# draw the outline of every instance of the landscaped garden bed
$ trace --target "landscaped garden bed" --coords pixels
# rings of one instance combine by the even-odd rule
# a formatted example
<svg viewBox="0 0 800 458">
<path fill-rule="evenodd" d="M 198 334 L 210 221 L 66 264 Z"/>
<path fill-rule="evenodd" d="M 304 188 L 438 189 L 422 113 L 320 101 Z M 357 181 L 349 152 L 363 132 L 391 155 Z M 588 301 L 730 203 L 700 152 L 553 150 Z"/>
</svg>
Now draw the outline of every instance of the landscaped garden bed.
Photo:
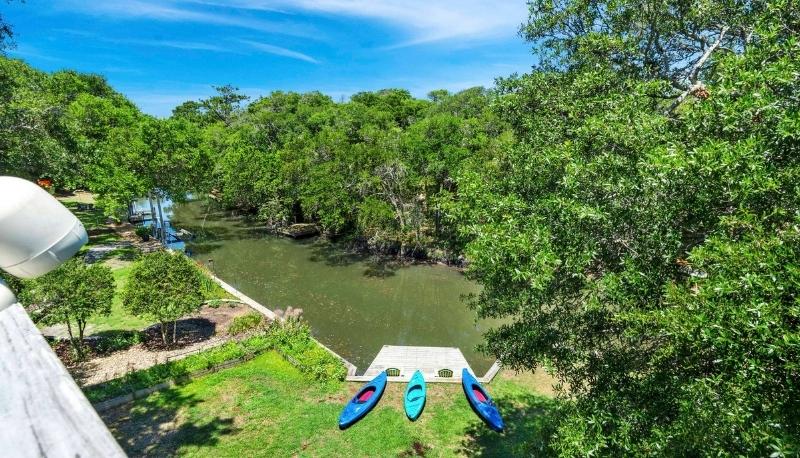
<svg viewBox="0 0 800 458">
<path fill-rule="evenodd" d="M 198 313 L 177 321 L 179 339 L 173 344 L 165 345 L 162 341 L 157 325 L 152 325 L 137 333 L 139 338 L 128 347 L 111 348 L 119 351 L 102 351 L 104 345 L 109 346 L 109 340 L 119 340 L 121 333 L 131 333 L 131 331 L 104 331 L 88 337 L 86 341 L 91 351 L 85 361 L 76 361 L 66 342 L 61 342 L 56 348 L 62 350 L 57 352 L 76 380 L 83 385 L 91 385 L 121 377 L 130 372 L 143 369 L 157 364 L 176 359 L 195 352 L 221 345 L 232 338 L 228 332 L 228 328 L 238 316 L 246 316 L 252 310 L 244 304 L 225 303 L 218 306 L 204 306 Z"/>
<path fill-rule="evenodd" d="M 159 364 L 151 365 L 144 370 L 130 371 L 120 377 L 102 383 L 87 387 L 84 392 L 93 403 L 124 395 L 171 380 L 178 381 L 189 376 L 198 371 L 205 370 L 230 361 L 249 357 L 269 349 L 273 349 L 279 352 L 310 378 L 324 382 L 344 379 L 346 371 L 340 360 L 323 349 L 314 341 L 307 326 L 295 319 L 285 322 L 274 322 L 265 328 L 252 330 L 251 334 L 229 341 L 216 347 L 177 359 L 167 360 Z"/>
</svg>

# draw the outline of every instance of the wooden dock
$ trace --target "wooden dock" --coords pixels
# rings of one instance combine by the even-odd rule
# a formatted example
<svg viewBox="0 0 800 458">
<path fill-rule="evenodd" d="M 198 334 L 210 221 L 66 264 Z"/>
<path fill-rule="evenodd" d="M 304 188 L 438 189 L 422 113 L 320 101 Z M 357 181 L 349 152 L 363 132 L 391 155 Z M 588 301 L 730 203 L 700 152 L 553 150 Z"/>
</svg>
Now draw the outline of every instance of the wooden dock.
<svg viewBox="0 0 800 458">
<path fill-rule="evenodd" d="M 389 381 L 402 382 L 410 380 L 416 370 L 420 370 L 426 382 L 441 383 L 460 383 L 462 370 L 466 368 L 470 373 L 475 374 L 459 348 L 450 347 L 390 346 L 386 344 L 380 351 L 364 374 L 360 376 L 351 375 L 346 378 L 347 381 L 369 381 L 385 369 L 389 374 Z M 495 363 L 486 375 L 478 379 L 483 382 L 491 380 L 499 369 L 499 363 Z"/>
</svg>

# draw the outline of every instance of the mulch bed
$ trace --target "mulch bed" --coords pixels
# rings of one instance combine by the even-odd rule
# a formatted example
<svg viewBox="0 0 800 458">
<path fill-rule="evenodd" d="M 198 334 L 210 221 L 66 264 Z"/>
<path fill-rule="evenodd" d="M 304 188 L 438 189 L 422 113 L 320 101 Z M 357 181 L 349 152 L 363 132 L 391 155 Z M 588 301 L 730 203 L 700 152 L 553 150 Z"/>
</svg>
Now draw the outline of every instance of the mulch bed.
<svg viewBox="0 0 800 458">
<path fill-rule="evenodd" d="M 166 345 L 162 341 L 159 324 L 152 325 L 141 332 L 142 342 L 127 349 L 113 352 L 97 352 L 97 339 L 91 337 L 84 339 L 87 346 L 87 358 L 83 361 L 76 361 L 69 341 L 65 339 L 59 340 L 50 339 L 54 350 L 76 380 L 81 384 L 97 383 L 117 376 L 131 370 L 139 370 L 210 345 L 216 345 L 228 340 L 227 330 L 234 318 L 252 312 L 251 308 L 246 305 L 226 303 L 217 307 L 204 306 L 199 313 L 178 321 L 178 336 L 177 343 Z M 168 329 L 171 335 L 172 327 Z"/>
</svg>

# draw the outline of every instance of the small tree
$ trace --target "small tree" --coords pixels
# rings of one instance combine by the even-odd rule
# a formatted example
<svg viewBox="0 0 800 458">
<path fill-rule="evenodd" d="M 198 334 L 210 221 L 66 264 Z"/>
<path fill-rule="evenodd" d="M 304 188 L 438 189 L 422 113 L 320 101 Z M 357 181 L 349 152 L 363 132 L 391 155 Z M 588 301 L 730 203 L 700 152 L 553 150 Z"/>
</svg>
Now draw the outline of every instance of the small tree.
<svg viewBox="0 0 800 458">
<path fill-rule="evenodd" d="M 84 332 L 89 318 L 96 315 L 105 316 L 109 315 L 115 290 L 115 283 L 110 268 L 98 264 L 86 265 L 79 259 L 72 259 L 54 271 L 34 281 L 27 283 L 22 295 L 23 302 L 29 305 L 31 315 L 35 321 L 49 325 L 66 324 L 71 344 L 78 358 L 82 359 L 84 355 L 83 344 Z"/>
<path fill-rule="evenodd" d="M 123 293 L 123 303 L 127 310 L 134 315 L 152 318 L 160 323 L 161 336 L 164 344 L 175 343 L 177 328 L 177 319 L 198 310 L 203 302 L 202 285 L 199 269 L 185 256 L 164 251 L 159 251 L 145 255 L 134 265 Z M 172 327 L 171 340 L 169 330 L 170 323 Z"/>
</svg>

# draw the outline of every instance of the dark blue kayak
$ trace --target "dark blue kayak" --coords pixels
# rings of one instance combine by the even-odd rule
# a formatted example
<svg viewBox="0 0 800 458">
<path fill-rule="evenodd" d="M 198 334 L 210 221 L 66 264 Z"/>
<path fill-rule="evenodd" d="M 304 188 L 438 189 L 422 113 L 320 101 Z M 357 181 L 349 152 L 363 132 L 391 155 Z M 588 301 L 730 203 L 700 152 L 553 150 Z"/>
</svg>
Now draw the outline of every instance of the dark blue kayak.
<svg viewBox="0 0 800 458">
<path fill-rule="evenodd" d="M 363 387 L 348 403 L 344 408 L 339 417 L 339 429 L 346 429 L 357 422 L 370 412 L 380 399 L 384 391 L 387 381 L 387 373 L 384 371 L 377 376 Z"/>
<path fill-rule="evenodd" d="M 502 432 L 504 428 L 504 423 L 495 403 L 473 375 L 465 368 L 462 371 L 462 386 L 467 399 L 476 414 L 480 418 L 492 429 L 498 432 Z"/>
</svg>

